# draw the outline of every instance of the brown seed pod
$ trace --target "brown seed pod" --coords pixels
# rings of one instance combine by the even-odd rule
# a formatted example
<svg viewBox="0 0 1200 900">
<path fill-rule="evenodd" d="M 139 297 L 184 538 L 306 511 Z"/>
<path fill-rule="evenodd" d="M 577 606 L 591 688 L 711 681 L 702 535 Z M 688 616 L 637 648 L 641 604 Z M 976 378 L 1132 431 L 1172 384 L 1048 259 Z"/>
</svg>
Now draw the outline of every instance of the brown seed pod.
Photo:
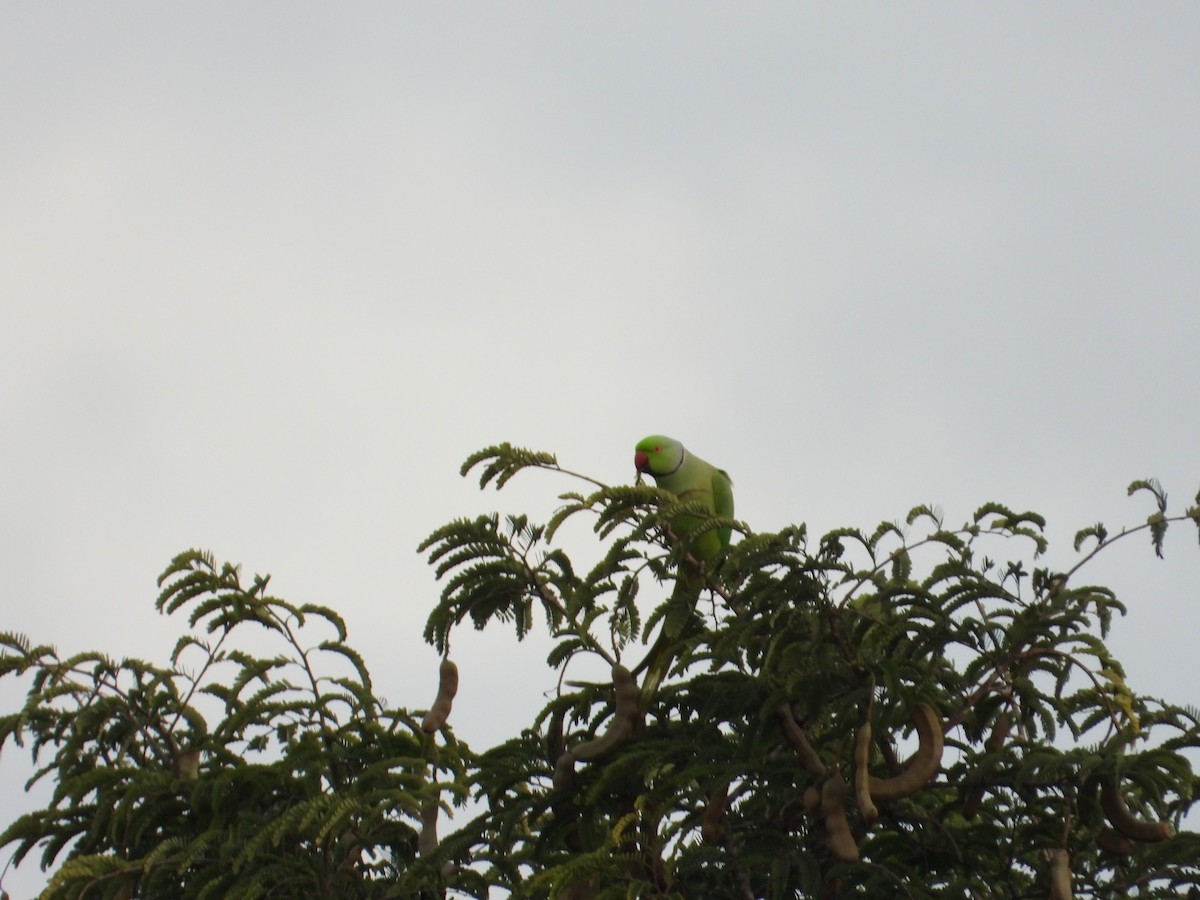
<svg viewBox="0 0 1200 900">
<path fill-rule="evenodd" d="M 439 811 L 439 805 L 436 799 L 427 799 L 422 802 L 420 813 L 421 827 L 418 837 L 418 854 L 422 857 L 426 857 L 434 853 L 438 847 L 437 822 Z"/>
<path fill-rule="evenodd" d="M 591 762 L 604 758 L 616 750 L 633 736 L 637 719 L 637 710 L 639 694 L 636 682 L 631 672 L 623 665 L 617 664 L 612 667 L 612 674 L 614 689 L 614 713 L 603 735 L 574 747 L 571 753 L 575 759 L 584 762 Z"/>
<path fill-rule="evenodd" d="M 1128 808 L 1115 779 L 1111 776 L 1103 775 L 1100 779 L 1100 803 L 1105 815 L 1116 831 L 1130 839 L 1143 842 L 1156 842 L 1170 838 L 1174 832 L 1169 822 L 1152 822 L 1135 818 Z"/>
<path fill-rule="evenodd" d="M 712 843 L 717 840 L 721 832 L 721 826 L 728 803 L 729 789 L 729 781 L 724 781 L 708 800 L 701 818 L 701 825 L 700 830 L 702 838 L 705 842 Z"/>
<path fill-rule="evenodd" d="M 439 668 L 439 687 L 434 703 L 423 718 L 421 727 L 423 731 L 432 735 L 444 726 L 451 711 L 453 700 L 457 692 L 459 679 L 457 666 L 447 658 L 443 658 Z"/>
<path fill-rule="evenodd" d="M 197 781 L 201 754 L 199 749 L 180 750 L 176 755 L 175 762 L 175 769 L 178 777 L 187 781 Z"/>
<path fill-rule="evenodd" d="M 803 727 L 798 724 L 793 715 L 790 704 L 784 703 L 777 710 L 784 735 L 788 742 L 796 752 L 805 768 L 812 774 L 818 777 L 823 777 L 826 773 L 826 767 L 808 740 L 807 735 Z"/>
<path fill-rule="evenodd" d="M 1050 851 L 1051 868 L 1050 873 L 1050 887 L 1049 900 L 1072 900 L 1073 896 L 1072 879 L 1069 856 L 1066 850 L 1060 848 Z"/>
<path fill-rule="evenodd" d="M 990 753 L 998 752 L 1003 746 L 1007 738 L 1011 725 L 1010 718 L 1007 711 L 1003 711 L 996 718 L 991 732 L 984 744 L 984 751 Z M 971 789 L 964 802 L 962 813 L 965 818 L 969 820 L 974 818 L 977 813 L 985 793 L 985 786 L 981 784 Z"/>
<path fill-rule="evenodd" d="M 899 774 L 903 769 L 899 761 L 896 756 L 895 748 L 891 740 L 885 735 L 881 735 L 877 741 L 877 745 L 883 760 L 886 769 L 893 775 Z"/>
<path fill-rule="evenodd" d="M 555 766 L 553 781 L 554 790 L 567 791 L 573 783 L 575 768 L 575 758 L 569 750 L 559 756 Z"/>
<path fill-rule="evenodd" d="M 598 893 L 598 888 L 593 879 L 574 881 L 567 885 L 557 896 L 557 900 L 590 900 Z"/>
<path fill-rule="evenodd" d="M 611 671 L 614 688 L 615 714 L 627 718 L 631 723 L 635 721 L 638 714 L 638 705 L 640 694 L 636 680 L 628 668 L 619 664 L 615 664 Z"/>
<path fill-rule="evenodd" d="M 1083 782 L 1077 796 L 1077 808 L 1080 821 L 1085 826 L 1092 827 L 1103 824 L 1104 820 L 1100 808 L 1098 795 L 1100 784 L 1100 776 L 1092 772 Z"/>
<path fill-rule="evenodd" d="M 575 759 L 569 750 L 561 754 L 556 762 L 553 779 L 553 789 L 560 794 L 551 802 L 554 815 L 567 824 L 564 834 L 564 839 L 571 852 L 580 852 L 583 847 L 578 828 L 574 823 L 575 812 L 570 792 L 574 782 L 575 768 Z"/>
<path fill-rule="evenodd" d="M 1100 775 L 1093 773 L 1085 779 L 1078 792 L 1077 807 L 1080 823 L 1089 829 L 1098 829 L 1094 838 L 1097 846 L 1108 853 L 1119 856 L 1126 856 L 1132 853 L 1133 845 L 1129 839 L 1104 823 L 1105 820 L 1099 803 Z"/>
<path fill-rule="evenodd" d="M 1126 837 L 1108 826 L 1104 826 L 1096 834 L 1095 841 L 1098 847 L 1107 853 L 1117 856 L 1129 856 L 1133 850 L 1133 843 Z"/>
<path fill-rule="evenodd" d="M 1007 711 L 1003 711 L 997 717 L 994 723 L 992 731 L 984 745 L 985 751 L 990 752 L 997 752 L 1002 749 L 1007 739 L 1011 726 L 1011 720 Z"/>
<path fill-rule="evenodd" d="M 821 801 L 821 792 L 815 785 L 809 785 L 806 789 L 803 795 L 803 804 L 806 812 L 813 813 L 819 809 Z"/>
<path fill-rule="evenodd" d="M 554 710 L 547 725 L 546 742 L 547 758 L 554 761 L 565 751 L 564 722 L 567 709 L 561 706 Z"/>
<path fill-rule="evenodd" d="M 821 791 L 821 809 L 824 816 L 829 847 L 835 857 L 841 862 L 854 862 L 859 860 L 859 851 L 849 827 L 846 812 L 846 786 L 841 774 L 836 772 L 824 782 Z"/>
<path fill-rule="evenodd" d="M 886 779 L 869 776 L 869 791 L 872 799 L 878 803 L 912 796 L 922 789 L 938 771 L 944 746 L 941 720 L 929 704 L 920 703 L 915 707 L 912 715 L 919 741 L 919 747 L 900 774 Z"/>
<path fill-rule="evenodd" d="M 869 764 L 872 739 L 872 730 L 869 719 L 860 726 L 857 736 L 855 748 L 855 796 L 860 813 L 865 823 L 870 827 L 878 818 L 878 810 L 871 798 L 869 787 Z"/>
</svg>

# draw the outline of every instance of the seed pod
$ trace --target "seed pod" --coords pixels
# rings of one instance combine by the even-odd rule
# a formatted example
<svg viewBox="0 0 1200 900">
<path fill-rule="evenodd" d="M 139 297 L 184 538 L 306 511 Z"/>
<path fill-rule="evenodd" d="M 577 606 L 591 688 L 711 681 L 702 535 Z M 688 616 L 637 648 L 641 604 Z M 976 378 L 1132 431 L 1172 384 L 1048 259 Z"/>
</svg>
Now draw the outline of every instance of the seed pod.
<svg viewBox="0 0 1200 900">
<path fill-rule="evenodd" d="M 720 835 L 722 822 L 728 802 L 729 782 L 725 780 L 708 800 L 701 818 L 701 835 L 704 841 L 710 843 L 715 842 Z"/>
<path fill-rule="evenodd" d="M 986 752 L 998 752 L 1003 746 L 1008 736 L 1011 726 L 1010 716 L 1007 711 L 1003 711 L 997 716 L 991 733 L 985 743 L 984 747 Z"/>
<path fill-rule="evenodd" d="M 435 798 L 422 801 L 420 814 L 421 828 L 418 837 L 418 854 L 422 857 L 427 857 L 434 853 L 438 847 L 437 822 L 439 811 L 439 805 Z"/>
<path fill-rule="evenodd" d="M 1051 868 L 1050 873 L 1050 887 L 1049 900 L 1072 900 L 1073 896 L 1072 881 L 1069 856 L 1066 850 L 1061 848 L 1050 851 Z"/>
<path fill-rule="evenodd" d="M 877 741 L 877 745 L 883 760 L 885 768 L 893 775 L 899 774 L 903 768 L 896 756 L 895 748 L 892 742 L 887 735 L 879 735 Z"/>
<path fill-rule="evenodd" d="M 194 781 L 198 779 L 199 766 L 201 758 L 201 753 L 199 749 L 180 750 L 176 755 L 175 762 L 175 768 L 177 776 L 186 781 Z"/>
<path fill-rule="evenodd" d="M 1011 724 L 1009 714 L 1005 710 L 997 716 L 990 734 L 984 744 L 984 751 L 990 753 L 998 752 L 1003 746 L 1007 738 Z M 984 797 L 985 786 L 981 784 L 971 789 L 964 802 L 962 813 L 965 818 L 969 820 L 974 818 Z"/>
<path fill-rule="evenodd" d="M 624 666 L 617 664 L 612 667 L 612 674 L 614 689 L 614 713 L 603 735 L 575 747 L 571 752 L 575 759 L 584 762 L 591 762 L 604 758 L 616 750 L 633 736 L 637 719 L 637 709 L 639 694 L 636 682 L 631 672 Z"/>
<path fill-rule="evenodd" d="M 1078 792 L 1077 799 L 1077 808 L 1080 821 L 1085 826 L 1092 827 L 1103 824 L 1104 820 L 1100 808 L 1098 795 L 1100 784 L 1100 776 L 1093 772 L 1083 782 Z"/>
<path fill-rule="evenodd" d="M 922 703 L 916 706 L 913 712 L 913 718 L 920 745 L 901 773 L 885 780 L 869 775 L 869 792 L 874 801 L 883 802 L 912 796 L 922 789 L 938 771 L 944 746 L 941 721 L 937 714 L 929 705 Z"/>
<path fill-rule="evenodd" d="M 547 725 L 546 736 L 547 759 L 555 760 L 561 756 L 565 749 L 564 730 L 564 722 L 566 711 L 566 707 L 560 706 L 553 712 Z"/>
<path fill-rule="evenodd" d="M 806 789 L 803 795 L 803 804 L 806 812 L 813 813 L 817 811 L 820 806 L 821 800 L 821 792 L 815 785 L 809 785 Z"/>
<path fill-rule="evenodd" d="M 553 786 L 555 790 L 564 791 L 569 790 L 573 782 L 575 769 L 575 757 L 569 750 L 559 756 L 555 767 L 553 779 Z"/>
<path fill-rule="evenodd" d="M 1098 847 L 1107 853 L 1117 856 L 1129 856 L 1133 850 L 1133 844 L 1128 838 L 1108 826 L 1103 826 L 1096 834 L 1095 841 Z"/>
<path fill-rule="evenodd" d="M 573 786 L 575 771 L 575 759 L 569 750 L 561 754 L 556 763 L 553 779 L 553 787 L 558 795 L 552 802 L 552 809 L 555 816 L 565 824 L 564 841 L 571 852 L 581 852 L 583 846 L 575 819 L 577 815 L 569 792 Z"/>
<path fill-rule="evenodd" d="M 871 798 L 869 787 L 869 764 L 872 735 L 871 725 L 869 719 L 860 726 L 857 736 L 855 748 L 855 793 L 857 805 L 865 823 L 870 827 L 878 818 L 878 810 Z"/>
<path fill-rule="evenodd" d="M 432 735 L 444 726 L 451 711 L 452 703 L 457 691 L 459 678 L 457 666 L 447 658 L 443 658 L 439 668 L 439 686 L 435 702 L 423 718 L 421 727 L 423 731 Z"/>
<path fill-rule="evenodd" d="M 836 772 L 826 780 L 821 790 L 821 809 L 824 816 L 829 847 L 835 857 L 841 862 L 854 862 L 859 860 L 859 853 L 857 845 L 850 830 L 846 814 L 846 786 L 841 774 Z"/>
<path fill-rule="evenodd" d="M 784 736 L 796 752 L 805 768 L 812 774 L 818 777 L 823 777 L 826 773 L 826 767 L 808 740 L 805 730 L 798 724 L 793 715 L 790 704 L 784 703 L 777 710 L 777 714 L 780 720 Z"/>
<path fill-rule="evenodd" d="M 627 718 L 631 723 L 635 723 L 638 713 L 638 705 L 640 694 L 636 680 L 628 668 L 616 663 L 611 671 L 614 688 L 615 714 Z"/>
<path fill-rule="evenodd" d="M 1098 847 L 1111 855 L 1126 856 L 1132 853 L 1133 845 L 1129 839 L 1107 825 L 1100 806 L 1099 795 L 1101 777 L 1093 772 L 1085 779 L 1078 792 L 1077 799 L 1077 809 L 1080 823 L 1089 830 L 1096 829 L 1095 841 Z"/>
<path fill-rule="evenodd" d="M 1100 804 L 1112 826 L 1121 834 L 1130 839 L 1143 842 L 1155 842 L 1170 838 L 1174 832 L 1170 823 L 1145 821 L 1135 818 L 1129 810 L 1113 776 L 1104 775 L 1101 779 Z"/>
<path fill-rule="evenodd" d="M 592 879 L 573 881 L 566 886 L 557 896 L 557 900 L 590 900 L 598 893 L 598 888 Z"/>
</svg>

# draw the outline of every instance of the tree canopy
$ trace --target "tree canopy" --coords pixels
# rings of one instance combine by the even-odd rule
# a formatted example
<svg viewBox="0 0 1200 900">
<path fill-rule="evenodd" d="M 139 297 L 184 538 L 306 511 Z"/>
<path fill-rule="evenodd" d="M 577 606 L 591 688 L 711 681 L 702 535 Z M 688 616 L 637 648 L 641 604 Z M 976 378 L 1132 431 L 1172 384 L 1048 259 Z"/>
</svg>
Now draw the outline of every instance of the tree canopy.
<svg viewBox="0 0 1200 900">
<path fill-rule="evenodd" d="M 1138 694 L 1104 642 L 1124 606 L 1109 588 L 1085 583 L 1086 564 L 1118 540 L 1142 533 L 1160 555 L 1168 525 L 1187 518 L 1200 525 L 1200 505 L 1173 516 L 1154 480 L 1134 481 L 1129 490 L 1153 504 L 1146 521 L 1113 534 L 1098 524 L 1078 531 L 1075 564 L 1061 572 L 1037 565 L 1048 549 L 1042 517 L 989 502 L 958 527 L 924 505 L 869 532 L 845 527 L 811 540 L 803 524 L 764 534 L 644 484 L 611 486 L 561 468 L 554 456 L 503 444 L 472 454 L 462 469 L 499 488 L 527 468 L 566 474 L 580 485 L 545 523 L 495 513 L 451 521 L 421 544 L 443 585 L 424 636 L 446 655 L 454 628 L 548 630 L 553 694 L 537 716 L 495 747 L 469 748 L 453 734 L 457 667 L 444 657 L 433 702 L 414 711 L 385 704 L 335 610 L 272 597 L 266 576 L 244 580 L 238 568 L 195 549 L 176 556 L 160 579 L 159 611 L 187 617 L 187 627 L 163 665 L 87 652 L 66 656 L 15 633 L 0 636 L 0 675 L 29 680 L 26 704 L 0 718 L 0 745 L 26 746 L 54 793 L 45 808 L 15 818 L 0 836 L 19 862 L 36 849 L 52 877 L 46 898 L 213 897 L 730 897 L 1200 897 L 1200 837 L 1183 827 L 1198 785 L 1191 763 L 1200 747 L 1200 709 Z M 565 523 L 583 520 L 597 543 L 586 567 L 557 540 Z M 718 528 L 736 534 L 727 552 L 708 562 L 690 548 Z M 582 658 L 603 660 L 611 678 L 579 681 Z M 702 588 L 685 603 L 670 589 L 682 579 Z M 671 528 L 683 514 L 698 523 L 681 536 Z"/>
</svg>

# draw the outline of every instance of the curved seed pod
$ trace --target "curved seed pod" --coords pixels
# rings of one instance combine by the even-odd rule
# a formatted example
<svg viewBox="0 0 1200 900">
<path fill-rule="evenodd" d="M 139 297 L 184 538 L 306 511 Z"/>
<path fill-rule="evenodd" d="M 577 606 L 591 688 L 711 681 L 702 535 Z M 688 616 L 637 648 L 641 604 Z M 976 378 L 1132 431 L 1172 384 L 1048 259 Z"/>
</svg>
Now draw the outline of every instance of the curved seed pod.
<svg viewBox="0 0 1200 900">
<path fill-rule="evenodd" d="M 1145 821 L 1135 818 L 1129 810 L 1114 778 L 1110 776 L 1101 776 L 1100 804 L 1112 826 L 1121 834 L 1130 839 L 1143 842 L 1155 842 L 1170 838 L 1174 832 L 1170 823 Z"/>
<path fill-rule="evenodd" d="M 841 774 L 836 772 L 826 780 L 821 790 L 821 809 L 824 816 L 829 847 L 835 857 L 841 862 L 854 862 L 859 860 L 859 853 L 857 845 L 850 830 L 846 814 L 846 786 Z"/>
<path fill-rule="evenodd" d="M 805 768 L 812 774 L 818 777 L 823 777 L 826 773 L 826 767 L 808 740 L 805 730 L 796 722 L 789 703 L 784 703 L 777 710 L 784 735 L 788 742 L 796 752 Z"/>
<path fill-rule="evenodd" d="M 1072 881 L 1069 856 L 1066 850 L 1061 848 L 1050 851 L 1051 868 L 1050 873 L 1050 887 L 1049 900 L 1072 900 L 1073 896 Z"/>
<path fill-rule="evenodd" d="M 963 803 L 962 812 L 963 817 L 968 820 L 972 820 L 977 814 L 980 806 L 984 797 L 985 789 L 982 784 L 970 789 Z"/>
<path fill-rule="evenodd" d="M 447 658 L 443 658 L 439 668 L 439 688 L 433 705 L 423 718 L 421 728 L 425 732 L 431 735 L 444 726 L 451 711 L 452 703 L 457 691 L 459 678 L 457 666 Z"/>
<path fill-rule="evenodd" d="M 640 692 L 636 681 L 629 669 L 622 665 L 615 664 L 611 671 L 614 688 L 615 714 L 626 718 L 632 723 L 636 721 Z"/>
<path fill-rule="evenodd" d="M 811 785 L 806 788 L 803 797 L 803 804 L 806 812 L 813 813 L 817 811 L 820 806 L 821 800 L 821 792 L 815 785 Z"/>
<path fill-rule="evenodd" d="M 1100 776 L 1093 772 L 1083 781 L 1077 796 L 1077 809 L 1080 822 L 1089 828 L 1105 823 L 1100 809 L 1098 795 L 1100 784 Z"/>
<path fill-rule="evenodd" d="M 598 893 L 598 888 L 592 879 L 576 881 L 566 886 L 557 896 L 557 900 L 590 900 Z"/>
<path fill-rule="evenodd" d="M 877 745 L 884 762 L 886 769 L 893 775 L 899 774 L 903 768 L 896 757 L 894 745 L 887 735 L 883 734 L 878 736 Z"/>
<path fill-rule="evenodd" d="M 421 827 L 418 837 L 418 854 L 422 857 L 426 857 L 435 852 L 438 846 L 437 823 L 439 812 L 439 805 L 436 799 L 427 799 L 422 802 L 420 813 Z"/>
<path fill-rule="evenodd" d="M 556 762 L 553 779 L 553 787 L 556 792 L 561 792 L 560 796 L 553 800 L 552 809 L 555 816 L 568 823 L 564 836 L 564 840 L 569 850 L 579 853 L 583 848 L 577 826 L 573 821 L 575 814 L 571 797 L 567 795 L 574 783 L 575 767 L 575 759 L 569 750 L 561 754 Z"/>
<path fill-rule="evenodd" d="M 547 758 L 553 760 L 558 759 L 565 750 L 564 727 L 566 708 L 561 706 L 553 712 L 547 725 L 546 740 Z"/>
<path fill-rule="evenodd" d="M 986 752 L 997 752 L 1002 748 L 1008 736 L 1011 726 L 1011 719 L 1006 709 L 997 716 L 992 731 L 984 745 Z"/>
<path fill-rule="evenodd" d="M 343 853 L 341 868 L 346 871 L 353 871 L 362 858 L 363 844 L 356 840 L 356 832 L 352 826 L 344 829 L 338 839 L 337 846 Z"/>
<path fill-rule="evenodd" d="M 885 780 L 869 775 L 869 792 L 874 801 L 882 802 L 912 796 L 922 789 L 938 771 L 944 746 L 941 720 L 929 704 L 920 703 L 913 710 L 913 718 L 919 741 L 918 748 L 901 773 Z"/>
<path fill-rule="evenodd" d="M 869 719 L 860 726 L 857 736 L 855 748 L 855 793 L 857 805 L 865 823 L 870 827 L 878 818 L 878 810 L 872 800 L 869 788 L 869 764 L 872 735 L 871 725 Z"/>
<path fill-rule="evenodd" d="M 1128 838 L 1108 826 L 1104 826 L 1096 834 L 1095 841 L 1098 847 L 1107 853 L 1118 856 L 1129 856 L 1133 850 L 1133 844 Z"/>
<path fill-rule="evenodd" d="M 612 667 L 612 674 L 614 689 L 614 713 L 604 734 L 599 737 L 576 746 L 571 752 L 575 759 L 584 762 L 591 762 L 605 757 L 613 752 L 633 736 L 637 719 L 637 710 L 639 694 L 636 682 L 631 672 L 624 666 L 617 664 Z"/>
<path fill-rule="evenodd" d="M 575 756 L 569 751 L 565 751 L 558 757 L 555 767 L 553 779 L 553 786 L 555 790 L 565 791 L 570 789 L 573 782 L 575 769 Z"/>
<path fill-rule="evenodd" d="M 720 835 L 721 826 L 728 803 L 729 789 L 729 781 L 724 781 L 708 800 L 701 818 L 701 825 L 700 829 L 702 838 L 705 842 L 711 843 L 716 841 Z"/>
<path fill-rule="evenodd" d="M 180 750 L 175 756 L 175 769 L 178 777 L 187 781 L 194 781 L 198 779 L 199 766 L 201 758 L 201 753 L 199 749 Z"/>
<path fill-rule="evenodd" d="M 991 732 L 984 744 L 984 750 L 988 753 L 998 752 L 1003 746 L 1009 733 L 1011 721 L 1006 709 L 998 715 L 995 721 Z M 971 789 L 964 802 L 962 813 L 965 818 L 969 820 L 974 818 L 984 797 L 985 786 L 981 784 Z"/>
<path fill-rule="evenodd" d="M 1095 837 L 1095 841 L 1098 847 L 1108 853 L 1119 856 L 1127 856 L 1132 853 L 1133 845 L 1129 839 L 1104 823 L 1105 821 L 1099 802 L 1100 776 L 1092 772 L 1084 781 L 1079 790 L 1077 802 L 1077 809 L 1080 822 L 1089 829 L 1098 828 Z"/>
</svg>

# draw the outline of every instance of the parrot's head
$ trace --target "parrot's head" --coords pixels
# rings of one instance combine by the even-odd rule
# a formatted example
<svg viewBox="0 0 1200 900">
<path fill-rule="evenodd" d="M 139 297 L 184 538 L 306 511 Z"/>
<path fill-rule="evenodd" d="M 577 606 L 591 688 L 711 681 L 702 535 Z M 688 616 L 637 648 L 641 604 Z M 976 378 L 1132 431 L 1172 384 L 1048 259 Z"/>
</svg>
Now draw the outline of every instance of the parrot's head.
<svg viewBox="0 0 1200 900">
<path fill-rule="evenodd" d="M 652 435 L 641 440 L 635 447 L 635 466 L 639 473 L 645 473 L 657 477 L 668 475 L 676 471 L 683 462 L 686 451 L 681 443 L 671 438 L 659 435 Z"/>
</svg>

